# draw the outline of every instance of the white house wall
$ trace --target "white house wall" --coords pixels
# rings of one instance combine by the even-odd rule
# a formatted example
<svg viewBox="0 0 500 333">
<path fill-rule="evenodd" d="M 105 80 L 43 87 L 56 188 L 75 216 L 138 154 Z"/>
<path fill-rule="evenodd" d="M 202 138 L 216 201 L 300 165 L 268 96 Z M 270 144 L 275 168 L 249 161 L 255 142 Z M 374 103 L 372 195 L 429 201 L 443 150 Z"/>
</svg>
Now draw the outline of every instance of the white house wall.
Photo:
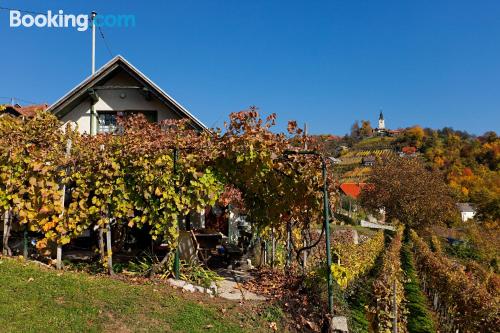
<svg viewBox="0 0 500 333">
<path fill-rule="evenodd" d="M 475 215 L 475 212 L 473 212 L 467 211 L 469 212 L 461 212 L 462 221 L 464 221 L 464 222 L 470 219 L 473 219 Z"/>
<path fill-rule="evenodd" d="M 166 119 L 180 119 L 181 117 L 175 113 L 159 100 L 153 96 L 147 101 L 141 90 L 137 89 L 114 89 L 110 90 L 102 89 L 97 89 L 97 94 L 99 98 L 98 102 L 94 105 L 95 111 L 124 111 L 128 110 L 141 111 L 157 111 L 157 117 L 158 121 Z M 90 98 L 88 98 L 75 107 L 61 119 L 65 123 L 72 122 L 77 123 L 80 133 L 90 133 Z M 138 82 L 127 74 L 122 71 L 103 85 L 108 86 L 138 86 Z M 124 98 L 119 96 L 125 94 Z"/>
<path fill-rule="evenodd" d="M 61 119 L 65 126 L 68 122 L 75 123 L 78 127 L 80 133 L 85 133 L 90 134 L 90 97 L 74 108 L 67 114 L 63 117 Z"/>
</svg>

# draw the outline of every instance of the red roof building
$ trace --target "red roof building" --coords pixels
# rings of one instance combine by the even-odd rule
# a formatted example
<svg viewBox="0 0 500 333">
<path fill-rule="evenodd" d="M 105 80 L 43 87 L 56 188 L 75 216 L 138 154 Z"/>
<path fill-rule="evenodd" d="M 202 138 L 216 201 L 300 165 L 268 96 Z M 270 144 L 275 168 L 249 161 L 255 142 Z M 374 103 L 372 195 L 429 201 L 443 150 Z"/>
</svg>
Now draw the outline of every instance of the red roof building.
<svg viewBox="0 0 500 333">
<path fill-rule="evenodd" d="M 47 110 L 48 106 L 47 104 L 39 104 L 35 105 L 21 106 L 19 104 L 15 104 L 13 105 L 5 105 L 5 109 L 1 112 L 3 113 L 10 114 L 14 116 L 19 117 L 31 118 L 35 116 L 36 112 L 43 111 Z"/>
<path fill-rule="evenodd" d="M 341 191 L 347 196 L 357 199 L 361 193 L 362 189 L 366 187 L 368 185 L 365 183 L 344 183 L 340 185 L 340 187 Z"/>
<path fill-rule="evenodd" d="M 417 150 L 417 148 L 412 146 L 406 146 L 402 148 L 402 152 L 407 155 L 415 154 Z"/>
</svg>

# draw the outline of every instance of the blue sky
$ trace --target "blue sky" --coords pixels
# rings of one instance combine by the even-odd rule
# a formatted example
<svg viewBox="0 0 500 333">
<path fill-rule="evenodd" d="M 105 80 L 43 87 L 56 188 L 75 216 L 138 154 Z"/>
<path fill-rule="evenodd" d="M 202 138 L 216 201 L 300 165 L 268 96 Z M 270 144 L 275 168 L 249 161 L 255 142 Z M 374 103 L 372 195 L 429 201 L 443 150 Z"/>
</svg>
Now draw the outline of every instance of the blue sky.
<svg viewBox="0 0 500 333">
<path fill-rule="evenodd" d="M 281 1 L 269 0 L 235 1 L 208 0 L 156 1 L 0 1 L 0 6 L 40 12 L 63 9 L 65 13 L 86 14 L 93 10 L 103 14 L 135 14 L 136 26 L 132 28 L 102 28 L 113 55 L 121 54 L 209 126 L 221 126 L 229 113 L 255 105 L 265 114 L 277 112 L 280 127 L 285 128 L 286 120 L 295 119 L 301 124 L 307 122 L 312 133 L 346 134 L 354 120 L 368 119 L 375 125 L 379 110 L 383 109 L 387 126 L 393 128 L 417 125 L 436 128 L 450 126 L 477 134 L 490 130 L 500 131 L 500 1 L 428 0 L 376 0 Z M 30 101 L 52 103 L 90 74 L 90 31 L 80 32 L 73 28 L 9 28 L 9 11 L 0 10 L 0 38 L 2 45 L 0 60 L 0 97 L 14 96 Z M 102 40 L 97 38 L 97 68 L 111 58 Z"/>
</svg>

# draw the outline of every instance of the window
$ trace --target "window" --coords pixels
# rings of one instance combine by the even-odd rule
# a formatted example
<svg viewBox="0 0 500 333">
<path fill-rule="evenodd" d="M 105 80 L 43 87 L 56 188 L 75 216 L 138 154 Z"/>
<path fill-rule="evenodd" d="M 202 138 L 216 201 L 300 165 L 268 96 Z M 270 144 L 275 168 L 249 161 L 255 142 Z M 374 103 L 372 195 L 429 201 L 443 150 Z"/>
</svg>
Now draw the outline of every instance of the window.
<svg viewBox="0 0 500 333">
<path fill-rule="evenodd" d="M 121 112 L 113 111 L 98 111 L 98 126 L 97 133 L 115 133 L 117 129 L 117 118 L 120 116 L 128 115 L 143 114 L 148 121 L 153 122 L 157 122 L 158 116 L 157 111 L 153 110 L 129 110 L 125 111 L 119 111 Z"/>
<path fill-rule="evenodd" d="M 112 133 L 116 130 L 117 124 L 117 112 L 98 112 L 98 128 L 97 132 L 100 133 Z"/>
</svg>

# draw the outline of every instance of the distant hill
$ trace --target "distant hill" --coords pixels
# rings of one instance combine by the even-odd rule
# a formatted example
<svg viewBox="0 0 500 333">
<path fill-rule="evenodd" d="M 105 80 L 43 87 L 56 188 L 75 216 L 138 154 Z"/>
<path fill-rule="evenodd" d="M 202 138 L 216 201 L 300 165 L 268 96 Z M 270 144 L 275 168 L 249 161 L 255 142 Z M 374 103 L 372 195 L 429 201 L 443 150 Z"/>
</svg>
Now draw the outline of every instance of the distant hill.
<svg viewBox="0 0 500 333">
<path fill-rule="evenodd" d="M 322 147 L 324 154 L 337 157 L 342 161 L 334 167 L 334 172 L 341 181 L 348 181 L 361 182 L 367 180 L 371 169 L 370 160 L 375 159 L 375 163 L 387 157 L 413 155 L 423 159 L 430 168 L 441 170 L 446 180 L 459 202 L 474 202 L 486 219 L 500 221 L 500 139 L 496 133 L 492 131 L 479 136 L 475 136 L 463 131 L 459 131 L 448 128 L 436 130 L 415 126 L 400 131 L 396 136 L 375 136 L 355 137 L 348 135 L 342 137 L 330 136 L 333 138 Z"/>
</svg>

